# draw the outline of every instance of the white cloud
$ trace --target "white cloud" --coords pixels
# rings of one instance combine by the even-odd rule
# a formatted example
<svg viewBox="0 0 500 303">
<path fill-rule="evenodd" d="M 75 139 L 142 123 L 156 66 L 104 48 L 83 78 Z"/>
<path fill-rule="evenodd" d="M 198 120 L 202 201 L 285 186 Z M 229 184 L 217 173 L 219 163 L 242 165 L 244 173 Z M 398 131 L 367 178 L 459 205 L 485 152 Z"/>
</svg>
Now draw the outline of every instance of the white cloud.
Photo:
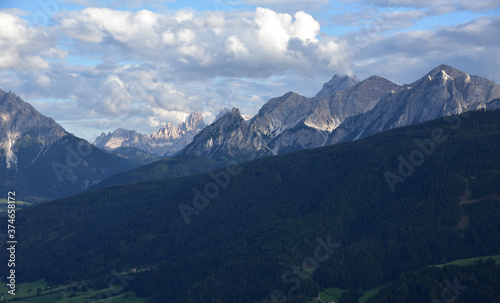
<svg viewBox="0 0 500 303">
<path fill-rule="evenodd" d="M 270 52 L 277 52 L 280 56 L 287 48 L 288 42 L 290 38 L 290 34 L 289 32 L 292 19 L 290 15 L 286 14 L 279 14 L 269 9 L 262 8 L 258 7 L 254 21 L 258 28 L 258 44 L 260 45 Z"/>
<path fill-rule="evenodd" d="M 317 43 L 318 41 L 317 36 L 320 31 L 320 26 L 319 22 L 315 20 L 312 16 L 302 11 L 300 11 L 295 14 L 295 22 L 292 24 L 290 29 L 292 34 L 292 38 L 297 38 L 302 41 L 306 44 L 313 43 Z"/>
<path fill-rule="evenodd" d="M 321 68 L 320 63 L 313 55 L 318 53 L 320 25 L 310 14 L 300 11 L 293 16 L 264 8 L 258 8 L 252 13 L 245 12 L 235 13 L 179 11 L 174 14 L 159 14 L 144 10 L 136 12 L 120 11 L 98 8 L 88 8 L 83 10 L 59 14 L 58 19 L 60 23 L 57 29 L 66 36 L 75 39 L 70 48 L 83 55 L 98 53 L 107 58 L 125 58 L 136 61 L 167 65 L 177 73 L 176 77 L 182 78 L 224 76 L 268 76 L 298 67 L 303 63 L 312 69 Z"/>
<path fill-rule="evenodd" d="M 49 66 L 48 62 L 41 57 L 41 53 L 51 47 L 56 42 L 41 30 L 28 27 L 25 21 L 14 15 L 0 11 L 0 69 L 11 69 L 20 71 L 25 70 L 36 70 L 47 69 Z"/>
<path fill-rule="evenodd" d="M 227 52 L 232 54 L 236 57 L 247 56 L 249 53 L 248 49 L 246 48 L 245 44 L 240 41 L 237 36 L 234 35 L 229 37 L 226 40 L 226 50 Z"/>
</svg>

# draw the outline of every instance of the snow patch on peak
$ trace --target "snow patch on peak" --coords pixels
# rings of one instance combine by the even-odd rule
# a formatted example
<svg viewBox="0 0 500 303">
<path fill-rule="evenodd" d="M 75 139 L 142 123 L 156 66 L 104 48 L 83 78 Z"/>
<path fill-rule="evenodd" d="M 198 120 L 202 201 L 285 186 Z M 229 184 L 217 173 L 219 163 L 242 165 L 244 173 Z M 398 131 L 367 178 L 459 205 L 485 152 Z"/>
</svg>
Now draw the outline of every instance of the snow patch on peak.
<svg viewBox="0 0 500 303">
<path fill-rule="evenodd" d="M 126 140 L 122 137 L 113 137 L 105 144 L 105 148 L 108 150 L 113 150 L 118 148 L 122 146 L 122 143 Z"/>
<path fill-rule="evenodd" d="M 465 79 L 465 83 L 467 83 L 471 82 L 471 78 L 469 74 L 466 74 Z"/>
<path fill-rule="evenodd" d="M 5 142 L 5 148 L 4 146 L 6 157 L 6 168 L 9 169 L 13 167 L 15 167 L 17 171 L 17 157 L 13 151 L 12 149 L 20 135 L 20 133 L 16 133 L 8 132 L 7 135 L 7 142 Z"/>
<path fill-rule="evenodd" d="M 453 79 L 450 75 L 447 74 L 445 70 L 441 70 L 440 75 L 441 73 L 441 78 L 445 81 L 449 80 L 450 79 L 454 80 Z"/>
</svg>

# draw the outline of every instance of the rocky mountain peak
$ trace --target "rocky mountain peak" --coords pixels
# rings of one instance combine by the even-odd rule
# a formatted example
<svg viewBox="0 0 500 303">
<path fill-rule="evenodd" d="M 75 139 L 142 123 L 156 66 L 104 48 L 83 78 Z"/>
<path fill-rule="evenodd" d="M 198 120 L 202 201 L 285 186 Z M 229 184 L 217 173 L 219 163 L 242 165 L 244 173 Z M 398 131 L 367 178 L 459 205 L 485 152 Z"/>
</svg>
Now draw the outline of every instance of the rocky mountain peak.
<svg viewBox="0 0 500 303">
<path fill-rule="evenodd" d="M 431 70 L 428 74 L 409 85 L 404 85 L 400 91 L 386 96 L 379 101 L 372 110 L 348 120 L 336 130 L 330 137 L 328 144 L 344 141 L 354 140 L 386 130 L 423 122 L 440 117 L 457 114 L 478 109 L 495 109 L 500 108 L 500 86 L 484 78 L 477 76 L 471 76 L 464 72 L 443 64 Z"/>
<path fill-rule="evenodd" d="M 52 119 L 41 114 L 29 104 L 11 92 L 7 93 L 0 89 L 0 136 L 7 131 L 12 132 L 24 132 L 33 129 L 50 129 L 51 133 L 50 136 L 60 137 L 67 134 L 61 126 Z"/>
<path fill-rule="evenodd" d="M 186 119 L 186 121 L 181 124 L 179 128 L 180 130 L 185 131 L 194 131 L 203 129 L 206 126 L 203 120 L 203 118 L 202 113 L 198 112 L 194 112 L 196 113 L 191 113 Z"/>
<path fill-rule="evenodd" d="M 247 131 L 248 126 L 245 120 L 241 114 L 239 108 L 232 108 L 232 110 L 228 112 L 210 125 L 204 128 L 199 134 L 195 136 L 192 143 L 187 146 L 183 151 L 183 154 L 190 154 L 208 157 L 213 156 L 221 147 L 225 150 L 232 151 L 230 150 L 246 149 L 240 146 L 243 139 Z"/>
<path fill-rule="evenodd" d="M 153 134 L 141 134 L 132 130 L 126 130 L 119 128 L 112 133 L 102 134 L 94 140 L 94 145 L 109 151 L 115 151 L 125 147 L 131 147 L 150 155 L 157 156 L 170 156 L 176 153 L 185 147 L 199 131 L 205 127 L 202 114 L 198 112 L 190 114 L 178 127 L 169 123 Z"/>
<path fill-rule="evenodd" d="M 0 158 L 4 158 L 6 167 L 17 169 L 17 158 L 18 148 L 17 144 L 22 138 L 26 145 L 32 144 L 38 146 L 32 150 L 39 149 L 39 153 L 43 152 L 47 146 L 57 141 L 68 134 L 61 126 L 52 119 L 41 114 L 28 103 L 24 101 L 13 93 L 0 90 Z M 39 154 L 34 156 L 29 160 L 34 162 L 38 159 Z"/>
<path fill-rule="evenodd" d="M 426 76 L 430 76 L 432 80 L 433 79 L 439 76 L 440 77 L 442 78 L 446 76 L 449 76 L 455 79 L 466 77 L 470 76 L 466 73 L 455 68 L 445 64 L 441 64 L 435 68 L 430 71 Z"/>
<path fill-rule="evenodd" d="M 231 111 L 228 112 L 212 124 L 213 125 L 217 125 L 220 127 L 228 124 L 239 123 L 245 123 L 245 119 L 242 116 L 239 109 L 234 107 L 233 107 Z"/>
<path fill-rule="evenodd" d="M 214 121 L 214 122 L 218 120 L 226 114 L 231 111 L 231 109 L 227 107 L 225 107 L 221 109 L 217 115 Z"/>
<path fill-rule="evenodd" d="M 324 84 L 322 89 L 317 93 L 316 97 L 321 98 L 328 98 L 335 92 L 340 90 L 344 90 L 353 86 L 360 82 L 360 81 L 355 75 L 351 76 L 335 74 L 332 79 Z"/>
</svg>

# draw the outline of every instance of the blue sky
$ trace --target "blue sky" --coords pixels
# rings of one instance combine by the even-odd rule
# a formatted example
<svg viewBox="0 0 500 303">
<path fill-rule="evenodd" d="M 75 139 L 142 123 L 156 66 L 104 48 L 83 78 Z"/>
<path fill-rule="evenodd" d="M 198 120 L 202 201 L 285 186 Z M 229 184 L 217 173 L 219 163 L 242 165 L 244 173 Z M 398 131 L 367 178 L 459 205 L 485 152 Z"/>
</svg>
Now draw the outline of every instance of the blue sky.
<svg viewBox="0 0 500 303">
<path fill-rule="evenodd" d="M 0 88 L 18 94 L 45 115 L 52 117 L 70 132 L 91 141 L 103 131 L 108 132 L 118 128 L 133 129 L 143 133 L 153 133 L 166 123 L 179 124 L 190 112 L 202 112 L 207 122 L 211 122 L 223 107 L 238 107 L 243 114 L 254 115 L 267 100 L 292 91 L 311 97 L 335 74 L 355 74 L 362 79 L 375 74 L 401 84 L 416 80 L 441 63 L 449 64 L 466 72 L 500 82 L 500 2 L 488 0 L 419 0 L 349 0 L 339 1 L 317 0 L 304 1 L 290 0 L 187 1 L 95 0 L 0 0 Z"/>
</svg>

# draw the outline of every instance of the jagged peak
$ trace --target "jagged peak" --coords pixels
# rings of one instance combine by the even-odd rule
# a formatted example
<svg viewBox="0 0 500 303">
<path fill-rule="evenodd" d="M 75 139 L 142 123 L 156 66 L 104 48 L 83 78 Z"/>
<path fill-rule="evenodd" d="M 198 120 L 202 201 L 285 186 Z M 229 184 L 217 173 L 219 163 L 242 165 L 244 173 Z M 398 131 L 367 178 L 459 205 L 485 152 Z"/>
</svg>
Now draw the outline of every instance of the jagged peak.
<svg viewBox="0 0 500 303">
<path fill-rule="evenodd" d="M 235 107 L 233 107 L 230 113 L 229 111 L 225 116 L 228 116 L 229 115 L 233 117 L 239 117 L 237 116 L 241 117 L 241 114 L 239 109 Z"/>
<path fill-rule="evenodd" d="M 229 122 L 236 121 L 234 120 L 243 121 L 244 123 L 245 119 L 242 116 L 239 109 L 235 107 L 234 106 L 231 110 L 217 120 L 212 123 L 212 125 L 219 124 L 225 124 Z"/>
<path fill-rule="evenodd" d="M 340 80 L 344 81 L 351 80 L 355 82 L 361 82 L 361 80 L 355 75 L 338 74 L 334 74 L 334 75 L 330 81 L 326 83 L 332 82 L 336 80 Z"/>
<path fill-rule="evenodd" d="M 451 66 L 445 64 L 441 64 L 430 71 L 425 77 L 429 76 L 433 79 L 437 77 L 439 75 L 443 76 L 442 72 L 448 76 L 450 76 L 455 79 L 462 77 L 466 77 L 469 75 L 468 74 Z"/>
<path fill-rule="evenodd" d="M 197 121 L 203 120 L 203 114 L 200 112 L 194 112 L 190 114 L 189 114 L 187 118 L 186 117 L 186 122 L 188 122 L 188 123 L 192 121 L 196 122 Z"/>
<path fill-rule="evenodd" d="M 215 119 L 214 122 L 218 120 L 229 112 L 231 111 L 231 109 L 227 107 L 222 107 L 224 108 L 221 108 L 218 114 L 217 114 Z"/>
<path fill-rule="evenodd" d="M 347 89 L 361 82 L 355 75 L 351 76 L 347 75 L 335 74 L 330 81 L 324 83 L 322 88 L 316 95 L 316 97 L 321 98 L 327 98 L 331 96 L 334 92 Z"/>
<path fill-rule="evenodd" d="M 130 130 L 121 128 L 118 128 L 114 133 L 118 132 L 119 133 L 138 133 L 134 130 Z"/>
</svg>

